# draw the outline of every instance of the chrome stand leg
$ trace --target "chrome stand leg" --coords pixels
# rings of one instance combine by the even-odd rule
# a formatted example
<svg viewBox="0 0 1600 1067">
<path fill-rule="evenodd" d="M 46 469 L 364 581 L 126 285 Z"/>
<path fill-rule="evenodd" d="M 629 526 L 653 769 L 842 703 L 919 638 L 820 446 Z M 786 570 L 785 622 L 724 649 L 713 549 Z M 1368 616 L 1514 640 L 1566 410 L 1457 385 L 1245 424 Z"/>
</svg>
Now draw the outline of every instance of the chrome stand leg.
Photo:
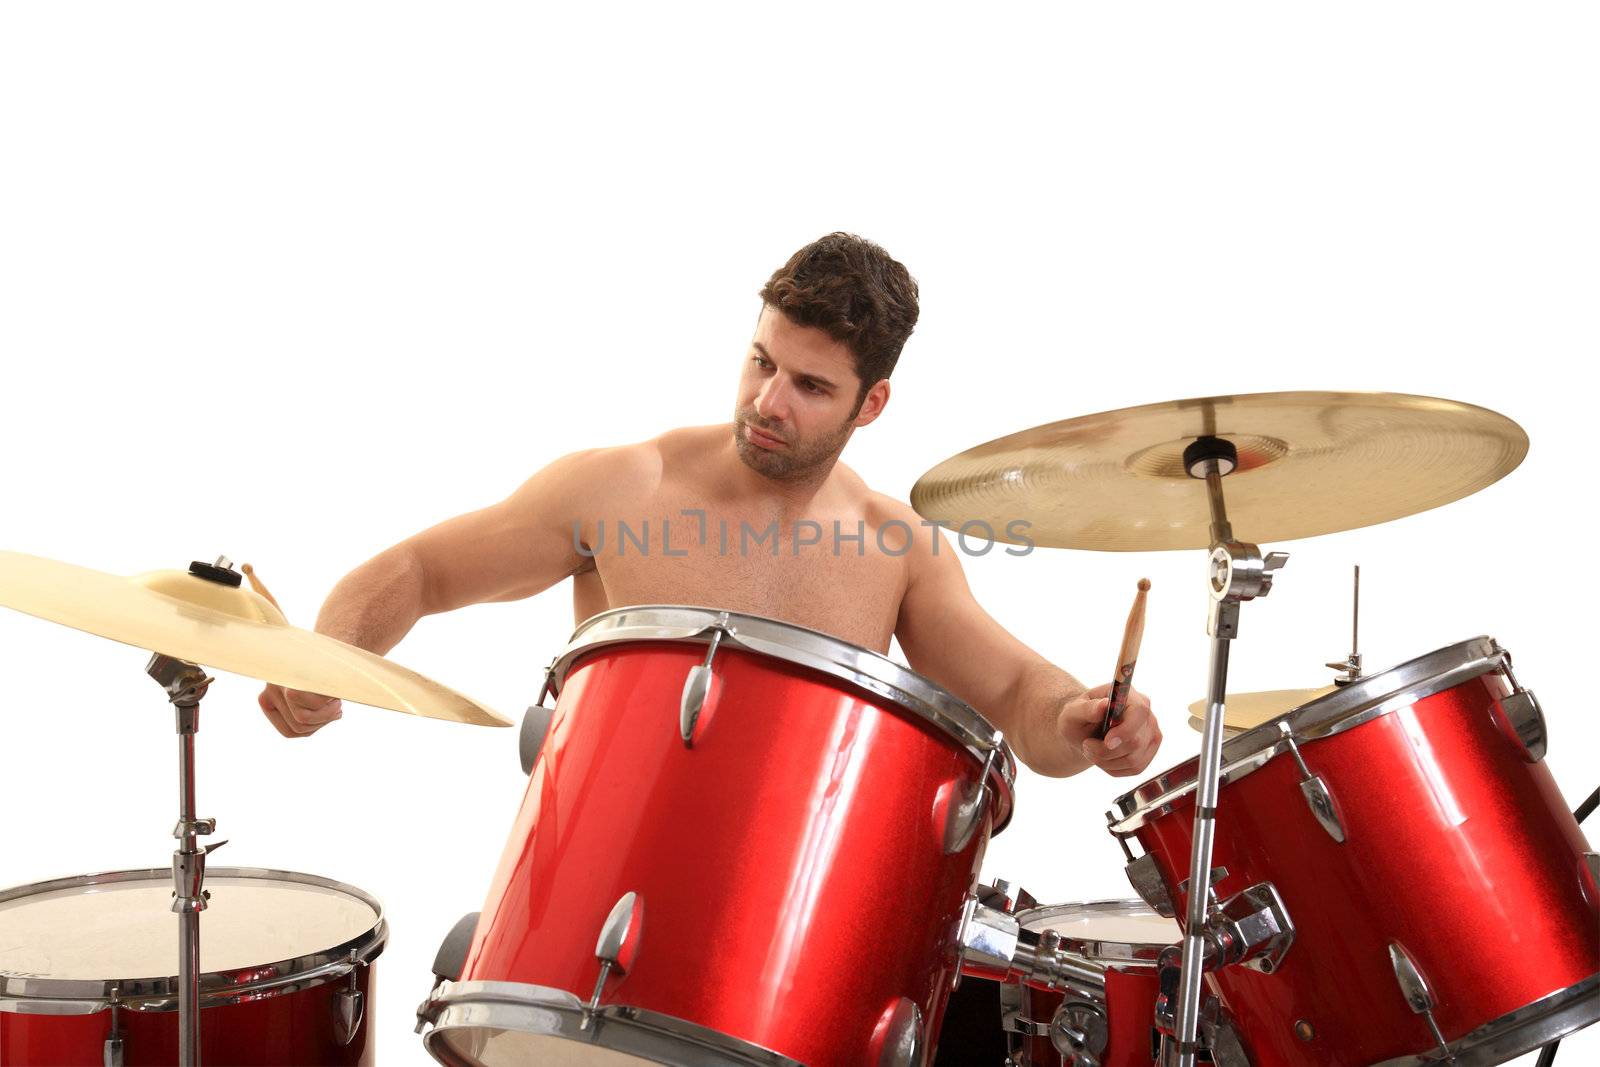
<svg viewBox="0 0 1600 1067">
<path fill-rule="evenodd" d="M 1181 965 L 1177 1026 L 1177 1062 L 1180 1067 L 1195 1067 L 1200 1013 L 1203 956 L 1202 941 L 1211 893 L 1211 862 L 1219 784 L 1230 638 L 1213 634 L 1206 713 L 1199 762 L 1185 927 Z"/>
<path fill-rule="evenodd" d="M 214 821 L 195 817 L 195 738 L 198 728 L 199 704 L 212 680 L 198 666 L 156 653 L 148 663 L 147 672 L 165 688 L 174 707 L 178 737 L 180 818 L 173 832 L 180 845 L 173 855 L 174 898 L 171 910 L 179 915 L 179 1061 L 182 1067 L 199 1067 L 201 1060 L 199 1003 L 200 959 L 200 913 L 208 906 L 203 886 L 206 854 L 226 842 L 201 845 L 197 837 L 214 832 Z"/>
</svg>

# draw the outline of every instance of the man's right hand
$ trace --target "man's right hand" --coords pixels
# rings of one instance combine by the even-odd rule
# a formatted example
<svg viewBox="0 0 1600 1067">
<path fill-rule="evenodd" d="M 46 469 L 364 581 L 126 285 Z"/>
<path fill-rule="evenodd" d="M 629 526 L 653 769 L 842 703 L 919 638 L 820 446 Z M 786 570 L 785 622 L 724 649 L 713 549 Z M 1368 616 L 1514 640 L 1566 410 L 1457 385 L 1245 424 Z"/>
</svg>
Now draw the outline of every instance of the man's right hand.
<svg viewBox="0 0 1600 1067">
<path fill-rule="evenodd" d="M 283 736 L 292 738 L 308 736 L 328 723 L 342 716 L 342 702 L 338 699 L 268 683 L 258 698 L 258 702 L 269 721 Z"/>
</svg>

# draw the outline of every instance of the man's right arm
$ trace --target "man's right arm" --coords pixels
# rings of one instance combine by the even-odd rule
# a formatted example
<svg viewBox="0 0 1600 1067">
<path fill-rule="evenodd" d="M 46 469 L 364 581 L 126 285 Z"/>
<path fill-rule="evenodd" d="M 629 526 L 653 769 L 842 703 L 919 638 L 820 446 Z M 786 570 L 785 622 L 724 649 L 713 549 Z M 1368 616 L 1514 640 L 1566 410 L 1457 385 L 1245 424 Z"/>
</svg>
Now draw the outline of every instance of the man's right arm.
<svg viewBox="0 0 1600 1067">
<path fill-rule="evenodd" d="M 341 579 L 324 602 L 316 623 L 316 631 L 379 654 L 387 654 L 422 617 L 477 603 L 520 599 L 545 590 L 581 568 L 587 562 L 575 543 L 574 525 L 601 509 L 595 493 L 614 488 L 639 466 L 639 446 L 574 453 L 552 462 L 501 503 L 444 521 L 382 552 Z M 339 700 L 268 684 L 258 700 L 269 721 L 286 737 L 306 736 L 342 714 Z"/>
</svg>

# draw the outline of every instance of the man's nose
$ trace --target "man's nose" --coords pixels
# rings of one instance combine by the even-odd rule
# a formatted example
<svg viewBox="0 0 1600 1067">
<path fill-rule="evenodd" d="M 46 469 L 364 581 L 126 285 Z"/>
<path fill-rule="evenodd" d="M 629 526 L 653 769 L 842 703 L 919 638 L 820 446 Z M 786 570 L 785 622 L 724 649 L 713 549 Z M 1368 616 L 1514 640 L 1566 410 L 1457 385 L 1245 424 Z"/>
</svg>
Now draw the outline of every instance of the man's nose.
<svg viewBox="0 0 1600 1067">
<path fill-rule="evenodd" d="M 755 410 L 762 418 L 774 421 L 783 421 L 787 414 L 787 399 L 785 389 L 778 376 L 773 376 L 762 387 L 755 400 Z"/>
</svg>

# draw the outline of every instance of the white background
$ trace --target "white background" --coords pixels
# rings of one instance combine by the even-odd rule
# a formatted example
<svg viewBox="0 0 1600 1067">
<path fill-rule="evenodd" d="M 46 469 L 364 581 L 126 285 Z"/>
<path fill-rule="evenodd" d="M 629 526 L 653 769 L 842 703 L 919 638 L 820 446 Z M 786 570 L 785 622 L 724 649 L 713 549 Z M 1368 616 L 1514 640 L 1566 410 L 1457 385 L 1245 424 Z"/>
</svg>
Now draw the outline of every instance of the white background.
<svg viewBox="0 0 1600 1067">
<path fill-rule="evenodd" d="M 338 577 L 385 546 L 437 520 L 497 500 L 557 454 L 727 417 L 761 282 L 798 245 L 837 228 L 882 242 L 920 280 L 924 307 L 885 416 L 853 441 L 844 457 L 876 487 L 901 496 L 937 460 L 1005 432 L 1107 408 L 1214 393 L 1308 388 L 1416 392 L 1485 404 L 1521 422 L 1533 445 L 1520 470 L 1472 499 L 1381 527 L 1299 542 L 1273 596 L 1246 608 L 1233 689 L 1320 685 L 1347 648 L 1349 566 L 1363 565 L 1363 651 L 1374 670 L 1483 632 L 1499 637 L 1547 708 L 1550 767 L 1574 806 L 1596 785 L 1593 656 L 1597 207 L 1595 12 L 1583 5 L 1122 6 L 1086 9 L 828 6 L 593 5 L 566 16 L 477 5 L 9 5 L 0 20 L 0 350 L 4 359 L 0 504 L 2 546 L 126 574 L 223 554 L 255 564 L 293 619 L 306 626 Z M 200 731 L 200 807 L 231 841 L 216 862 L 293 868 L 346 880 L 383 898 L 393 927 L 376 1014 L 385 1063 L 425 1062 L 411 1023 L 438 940 L 461 913 L 478 909 L 523 788 L 514 735 L 357 708 L 310 741 L 281 740 L 255 708 L 256 683 L 226 674 L 211 688 Z M 172 718 L 138 651 L 4 611 L 0 733 L 7 828 L 0 883 L 168 862 L 175 805 Z M 1206 651 L 1201 556 L 1043 552 L 968 562 L 977 595 L 1006 626 L 1088 682 L 1107 679 L 1135 578 L 1154 580 L 1140 674 L 1168 736 L 1152 773 L 1198 750 L 1183 707 L 1203 692 Z M 991 846 L 986 868 L 1052 902 L 1129 895 L 1102 812 L 1131 783 L 1094 772 L 1063 782 L 1022 775 L 1015 821 Z M 423 621 L 392 655 L 519 718 L 572 622 L 565 589 Z M 1561 1063 L 1600 1058 L 1600 1032 L 1570 1040 Z"/>
</svg>

